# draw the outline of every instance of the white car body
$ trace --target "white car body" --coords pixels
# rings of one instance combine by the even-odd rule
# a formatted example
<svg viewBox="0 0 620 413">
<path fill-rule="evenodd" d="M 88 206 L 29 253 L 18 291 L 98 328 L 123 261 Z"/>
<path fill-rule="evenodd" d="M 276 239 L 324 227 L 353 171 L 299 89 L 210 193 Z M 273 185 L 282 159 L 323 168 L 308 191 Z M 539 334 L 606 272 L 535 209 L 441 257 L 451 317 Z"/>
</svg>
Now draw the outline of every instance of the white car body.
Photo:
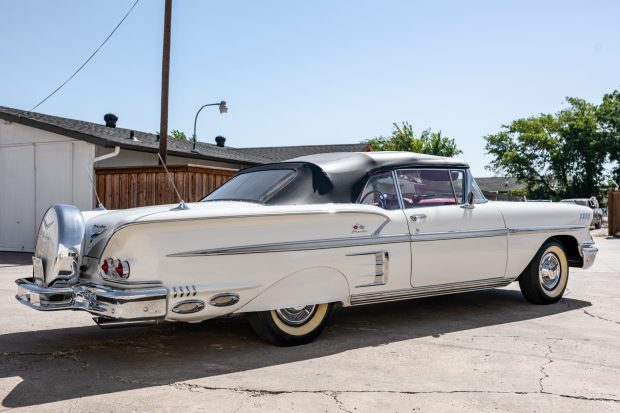
<svg viewBox="0 0 620 413">
<path fill-rule="evenodd" d="M 462 196 L 454 190 L 457 203 L 438 206 L 407 205 L 400 199 L 400 208 L 384 209 L 376 205 L 349 203 L 311 203 L 271 205 L 237 201 L 201 202 L 187 204 L 185 208 L 168 205 L 113 211 L 92 211 L 80 213 L 68 206 L 53 206 L 41 225 L 35 258 L 35 278 L 18 280 L 18 301 L 39 310 L 76 309 L 92 312 L 101 326 L 166 321 L 196 322 L 225 315 L 265 311 L 324 303 L 338 303 L 349 306 L 506 286 L 516 280 L 546 241 L 553 238 L 563 243 L 571 266 L 589 267 L 597 254 L 588 229 L 592 211 L 584 207 L 551 203 L 472 202 L 469 194 L 475 185 L 466 164 L 459 160 L 398 153 L 364 153 L 304 157 L 292 161 L 320 168 L 329 176 L 333 164 L 346 171 L 347 163 L 355 159 L 379 166 L 387 178 L 401 179 L 398 170 L 449 170 L 450 177 L 462 176 Z M 105 275 L 101 268 L 107 259 L 127 264 L 128 278 Z M 375 172 L 370 168 L 362 172 L 367 179 Z M 372 194 L 386 204 L 381 195 Z"/>
</svg>

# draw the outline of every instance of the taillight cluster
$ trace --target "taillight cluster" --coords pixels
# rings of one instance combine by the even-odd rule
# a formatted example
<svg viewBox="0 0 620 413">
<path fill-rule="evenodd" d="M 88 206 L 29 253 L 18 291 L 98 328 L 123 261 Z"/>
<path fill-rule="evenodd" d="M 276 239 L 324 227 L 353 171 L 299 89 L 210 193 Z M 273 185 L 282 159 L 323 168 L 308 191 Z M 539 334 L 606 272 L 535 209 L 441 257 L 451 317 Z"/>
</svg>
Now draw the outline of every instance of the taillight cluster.
<svg viewBox="0 0 620 413">
<path fill-rule="evenodd" d="M 102 262 L 100 267 L 101 271 L 104 276 L 126 279 L 130 276 L 130 267 L 128 261 L 119 260 L 119 259 L 108 258 Z"/>
</svg>

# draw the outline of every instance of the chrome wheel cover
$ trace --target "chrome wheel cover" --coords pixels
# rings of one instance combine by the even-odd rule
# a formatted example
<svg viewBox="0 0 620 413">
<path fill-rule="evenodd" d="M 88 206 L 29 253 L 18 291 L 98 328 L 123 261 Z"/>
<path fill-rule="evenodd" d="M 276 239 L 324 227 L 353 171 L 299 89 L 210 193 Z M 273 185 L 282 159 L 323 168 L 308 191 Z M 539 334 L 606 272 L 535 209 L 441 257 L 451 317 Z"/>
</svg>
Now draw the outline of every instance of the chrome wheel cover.
<svg viewBox="0 0 620 413">
<path fill-rule="evenodd" d="M 541 259 L 539 266 L 539 277 L 541 285 L 545 290 L 551 291 L 556 288 L 560 281 L 562 269 L 561 267 L 560 260 L 556 254 L 552 252 L 547 252 Z"/>
<path fill-rule="evenodd" d="M 308 322 L 314 315 L 317 309 L 317 305 L 307 305 L 309 306 L 289 307 L 291 308 L 280 309 L 276 310 L 276 314 L 281 321 L 290 326 L 300 326 Z"/>
</svg>

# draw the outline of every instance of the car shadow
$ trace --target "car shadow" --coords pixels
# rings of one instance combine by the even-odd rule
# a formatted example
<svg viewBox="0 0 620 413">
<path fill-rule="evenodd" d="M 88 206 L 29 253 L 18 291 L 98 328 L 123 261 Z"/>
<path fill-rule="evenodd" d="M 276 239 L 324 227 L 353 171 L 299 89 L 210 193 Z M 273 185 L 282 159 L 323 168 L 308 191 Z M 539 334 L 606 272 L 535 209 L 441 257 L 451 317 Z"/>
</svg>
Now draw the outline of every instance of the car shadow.
<svg viewBox="0 0 620 413">
<path fill-rule="evenodd" d="M 589 302 L 568 298 L 555 305 L 539 306 L 527 303 L 517 290 L 498 289 L 438 297 L 341 309 L 335 312 L 325 332 L 314 342 L 304 346 L 281 348 L 264 343 L 256 337 L 243 317 L 213 320 L 198 324 L 165 324 L 151 327 L 104 330 L 92 326 L 12 333 L 0 336 L 0 378 L 18 376 L 23 380 L 1 401 L 4 407 L 20 407 L 76 398 L 169 384 L 176 382 L 239 372 L 322 357 L 355 349 L 485 327 L 542 318 L 589 306 Z"/>
<path fill-rule="evenodd" d="M 16 252 L 0 252 L 0 268 L 4 267 L 8 267 L 28 265 L 32 265 L 32 253 Z"/>
</svg>

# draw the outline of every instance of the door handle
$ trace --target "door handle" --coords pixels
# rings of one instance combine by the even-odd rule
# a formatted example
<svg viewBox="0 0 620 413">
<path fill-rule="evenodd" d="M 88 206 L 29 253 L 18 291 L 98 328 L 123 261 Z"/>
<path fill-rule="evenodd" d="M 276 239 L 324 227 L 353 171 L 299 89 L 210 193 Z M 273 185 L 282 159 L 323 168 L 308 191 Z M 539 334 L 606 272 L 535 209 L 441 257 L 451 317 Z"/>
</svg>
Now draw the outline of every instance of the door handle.
<svg viewBox="0 0 620 413">
<path fill-rule="evenodd" d="M 415 215 L 411 215 L 410 218 L 413 222 L 416 222 L 426 218 L 428 216 L 425 214 L 413 214 Z"/>
</svg>

